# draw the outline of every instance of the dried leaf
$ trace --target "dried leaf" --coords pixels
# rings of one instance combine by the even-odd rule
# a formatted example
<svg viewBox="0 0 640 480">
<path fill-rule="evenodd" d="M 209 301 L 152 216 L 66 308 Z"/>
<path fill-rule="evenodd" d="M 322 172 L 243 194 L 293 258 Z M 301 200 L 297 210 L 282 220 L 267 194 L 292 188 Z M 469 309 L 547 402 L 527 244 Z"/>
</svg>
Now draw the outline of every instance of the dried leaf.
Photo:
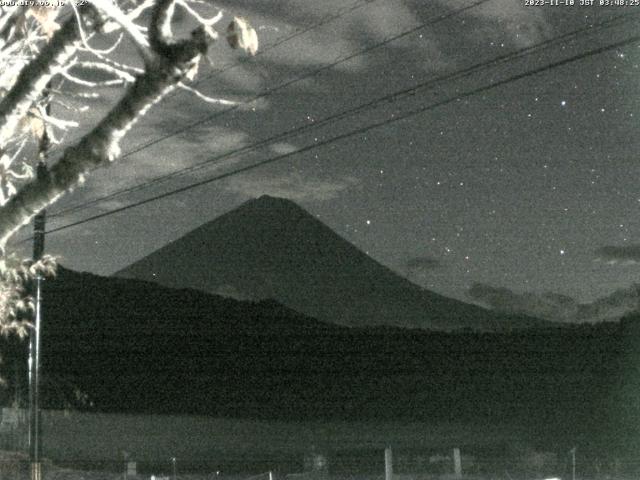
<svg viewBox="0 0 640 480">
<path fill-rule="evenodd" d="M 19 122 L 19 130 L 25 133 L 30 131 L 34 138 L 34 139 L 39 140 L 44 135 L 45 127 L 44 122 L 36 108 L 32 108 Z"/>
<path fill-rule="evenodd" d="M 61 27 L 55 20 L 58 13 L 58 8 L 53 6 L 36 5 L 31 7 L 28 12 L 28 15 L 32 16 L 40 25 L 44 33 L 50 38 L 52 37 L 53 33 Z"/>
<path fill-rule="evenodd" d="M 235 17 L 229 25 L 227 29 L 227 40 L 230 46 L 235 49 L 239 48 L 244 50 L 250 55 L 255 55 L 258 49 L 258 39 L 256 31 L 251 26 L 246 19 L 239 17 Z"/>
</svg>

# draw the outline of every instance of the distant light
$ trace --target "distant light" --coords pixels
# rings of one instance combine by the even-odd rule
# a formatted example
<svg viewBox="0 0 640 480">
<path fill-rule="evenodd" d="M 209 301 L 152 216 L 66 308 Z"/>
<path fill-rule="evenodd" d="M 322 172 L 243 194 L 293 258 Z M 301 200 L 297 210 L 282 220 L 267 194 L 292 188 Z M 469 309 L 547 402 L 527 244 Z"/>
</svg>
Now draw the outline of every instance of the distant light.
<svg viewBox="0 0 640 480">
<path fill-rule="evenodd" d="M 369 225 L 371 224 L 371 221 L 370 220 L 366 220 L 366 224 Z"/>
<path fill-rule="evenodd" d="M 564 100 L 561 101 L 561 106 L 564 106 L 562 107 L 566 106 L 567 102 Z"/>
</svg>

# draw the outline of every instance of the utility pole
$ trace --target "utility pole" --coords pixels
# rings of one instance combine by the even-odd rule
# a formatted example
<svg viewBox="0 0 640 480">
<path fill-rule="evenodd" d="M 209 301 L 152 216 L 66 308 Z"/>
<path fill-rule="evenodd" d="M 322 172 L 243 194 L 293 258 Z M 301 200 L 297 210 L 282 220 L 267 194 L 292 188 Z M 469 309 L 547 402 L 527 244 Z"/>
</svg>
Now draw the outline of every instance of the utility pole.
<svg viewBox="0 0 640 480">
<path fill-rule="evenodd" d="M 31 468 L 31 480 L 41 480 L 40 445 L 41 447 L 40 428 L 39 395 L 40 373 L 40 343 L 42 308 L 42 277 L 39 273 L 35 280 L 35 310 L 34 327 L 30 337 L 29 352 L 29 452 Z M 34 219 L 34 244 L 33 258 L 36 262 L 42 258 L 44 246 L 45 213 L 43 209 Z M 39 178 L 43 169 L 46 173 L 46 164 L 38 162 L 37 175 Z"/>
<path fill-rule="evenodd" d="M 39 273 L 35 280 L 35 302 L 34 327 L 30 336 L 28 365 L 29 369 L 29 454 L 31 470 L 31 480 L 42 480 L 41 463 L 41 428 L 39 404 L 40 370 L 40 348 L 42 313 L 42 284 L 44 280 Z M 34 218 L 34 229 L 33 260 L 36 262 L 42 259 L 45 245 L 45 233 L 46 213 L 43 208 Z M 45 126 L 43 133 L 38 146 L 38 162 L 36 172 L 37 181 L 45 181 L 48 175 L 46 162 L 50 144 L 50 140 Z M 48 100 L 48 93 L 45 92 L 46 112 L 50 114 L 50 104 Z"/>
<path fill-rule="evenodd" d="M 393 480 L 393 460 L 392 451 L 391 447 L 387 447 L 384 452 L 385 458 L 385 480 Z"/>
</svg>

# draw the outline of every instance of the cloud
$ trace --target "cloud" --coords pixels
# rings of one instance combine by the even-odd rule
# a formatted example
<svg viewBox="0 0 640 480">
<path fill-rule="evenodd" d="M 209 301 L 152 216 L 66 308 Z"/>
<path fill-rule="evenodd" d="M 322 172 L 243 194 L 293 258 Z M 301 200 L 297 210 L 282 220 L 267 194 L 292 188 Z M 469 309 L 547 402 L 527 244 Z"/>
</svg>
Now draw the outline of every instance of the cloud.
<svg viewBox="0 0 640 480">
<path fill-rule="evenodd" d="M 357 180 L 352 177 L 347 177 L 341 180 L 334 181 L 322 180 L 310 177 L 303 178 L 300 173 L 292 173 L 287 175 L 273 176 L 261 176 L 257 174 L 251 174 L 230 178 L 225 187 L 228 191 L 252 198 L 264 195 L 268 195 L 296 200 L 308 200 L 323 201 L 335 198 L 342 191 L 356 184 Z"/>
<path fill-rule="evenodd" d="M 512 314 L 523 314 L 554 321 L 576 323 L 616 320 L 628 313 L 640 311 L 640 284 L 635 284 L 627 288 L 617 290 L 606 296 L 589 303 L 580 303 L 571 297 L 550 292 L 542 293 L 518 293 L 506 288 L 500 288 L 476 282 L 468 291 L 468 296 L 489 308 L 500 312 Z"/>
<path fill-rule="evenodd" d="M 627 246 L 605 246 L 597 249 L 595 253 L 598 260 L 604 261 L 613 264 L 635 264 L 640 263 L 640 245 L 631 245 Z"/>
<path fill-rule="evenodd" d="M 550 293 L 518 293 L 506 288 L 499 288 L 477 282 L 467 292 L 471 298 L 484 304 L 491 309 L 512 314 L 525 314 L 547 319 L 562 321 L 569 321 L 577 310 L 577 303 L 571 297 Z"/>
<path fill-rule="evenodd" d="M 532 8 L 525 6 L 523 0 L 494 0 L 483 4 L 476 8 L 468 10 L 468 14 L 485 21 L 490 21 L 510 35 L 512 41 L 519 47 L 525 47 L 548 37 L 551 32 L 551 27 L 545 17 L 545 8 Z M 463 8 L 469 4 L 464 0 L 446 0 L 446 5 L 451 8 Z"/>
<path fill-rule="evenodd" d="M 343 29 L 341 37 L 356 40 L 358 44 L 365 47 L 373 42 L 384 42 L 388 39 L 415 28 L 422 24 L 426 20 L 419 17 L 419 13 L 424 7 L 410 4 L 413 2 L 373 2 L 367 9 L 360 9 L 356 15 L 351 15 L 341 23 Z M 390 48 L 404 48 L 404 55 L 408 56 L 414 65 L 424 65 L 426 69 L 438 71 L 454 65 L 453 61 L 442 52 L 439 43 L 439 37 L 428 28 L 418 30 L 419 47 L 415 43 L 393 42 Z M 338 65 L 338 69 L 352 69 L 365 67 L 371 60 L 371 55 L 356 57 L 343 65 Z M 384 57 L 385 69 L 388 65 L 388 58 L 389 52 Z"/>
<path fill-rule="evenodd" d="M 406 261 L 405 266 L 406 270 L 411 274 L 421 274 L 441 267 L 442 265 L 440 261 L 432 257 L 428 256 L 419 256 L 410 258 Z"/>
<path fill-rule="evenodd" d="M 275 153 L 280 155 L 284 154 L 288 154 L 297 150 L 297 148 L 295 145 L 288 143 L 280 142 L 282 143 L 275 143 L 270 146 L 270 149 Z"/>
</svg>

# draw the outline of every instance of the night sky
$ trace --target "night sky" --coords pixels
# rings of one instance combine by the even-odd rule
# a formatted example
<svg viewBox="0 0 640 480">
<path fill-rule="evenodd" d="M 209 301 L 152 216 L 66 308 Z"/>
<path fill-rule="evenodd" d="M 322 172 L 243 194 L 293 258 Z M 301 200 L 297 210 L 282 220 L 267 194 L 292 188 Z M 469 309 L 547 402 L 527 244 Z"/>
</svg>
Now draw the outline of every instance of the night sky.
<svg viewBox="0 0 640 480">
<path fill-rule="evenodd" d="M 250 100 L 272 88 L 304 75 L 308 77 L 234 110 L 202 102 L 183 91 L 152 110 L 122 146 L 125 153 L 205 118 L 211 119 L 126 157 L 122 163 L 95 173 L 82 188 L 51 209 L 52 213 L 206 160 L 382 97 L 578 30 L 580 35 L 458 79 L 446 80 L 329 123 L 240 156 L 212 162 L 210 167 L 49 220 L 53 228 L 312 144 L 320 146 L 242 174 L 50 235 L 47 251 L 59 255 L 64 266 L 108 275 L 253 197 L 268 194 L 290 198 L 375 259 L 418 284 L 440 293 L 470 302 L 469 287 L 481 292 L 503 286 L 515 292 L 563 294 L 585 303 L 621 291 L 623 298 L 640 273 L 640 161 L 636 158 L 640 140 L 640 40 L 487 89 L 482 87 L 639 35 L 640 7 L 578 6 L 525 6 L 525 0 L 490 0 L 439 22 L 434 19 L 476 2 L 465 0 L 426 2 L 404 0 L 348 1 L 295 0 L 274 2 L 242 0 L 217 3 L 227 11 L 225 22 L 235 13 L 245 16 L 256 27 L 264 53 L 247 60 L 220 41 L 211 54 L 213 66 L 203 69 L 199 88 L 205 93 L 239 101 Z M 87 126 L 116 98 L 114 89 L 86 117 Z M 387 120 L 382 126 L 324 145 L 336 135 Z M 370 51 L 312 75 L 308 73 L 366 48 Z M 425 28 L 374 49 L 369 48 L 426 22 Z M 391 121 L 423 106 L 423 113 Z M 600 22 L 623 15 L 607 29 Z"/>
</svg>

